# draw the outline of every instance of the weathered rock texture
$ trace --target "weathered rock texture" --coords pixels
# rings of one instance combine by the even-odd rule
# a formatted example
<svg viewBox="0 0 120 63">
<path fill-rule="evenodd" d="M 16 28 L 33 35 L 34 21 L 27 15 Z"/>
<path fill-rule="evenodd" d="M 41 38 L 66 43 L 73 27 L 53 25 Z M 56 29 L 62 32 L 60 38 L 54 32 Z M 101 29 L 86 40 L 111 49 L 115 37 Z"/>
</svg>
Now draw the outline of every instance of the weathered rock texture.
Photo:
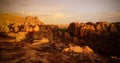
<svg viewBox="0 0 120 63">
<path fill-rule="evenodd" d="M 63 52 L 72 52 L 81 53 L 85 53 L 90 54 L 94 53 L 92 49 L 87 46 L 81 47 L 73 44 L 69 44 L 69 47 L 64 49 L 63 48 Z"/>
<path fill-rule="evenodd" d="M 47 44 L 42 45 L 44 44 L 34 45 L 30 44 L 18 43 L 10 43 L 2 42 L 4 43 L 0 43 L 0 47 L 1 45 L 0 50 L 1 48 L 0 55 L 0 63 L 80 63 L 78 62 L 83 63 L 107 63 L 108 61 L 108 59 L 106 59 L 96 54 L 80 53 L 70 52 L 66 52 L 58 51 L 60 50 L 55 48 L 59 47 L 54 44 L 49 43 Z M 85 48 L 87 48 L 86 46 Z"/>
<path fill-rule="evenodd" d="M 119 47 L 120 49 L 120 22 L 112 22 L 114 23 L 103 22 L 91 23 L 93 22 L 83 23 L 74 22 L 70 24 L 67 30 L 72 36 L 76 36 L 79 40 L 79 44 L 80 44 L 88 45 L 97 52 L 102 54 L 111 55 L 116 55 L 120 56 L 119 52 L 120 53 Z M 82 43 L 81 40 L 84 40 Z"/>
</svg>

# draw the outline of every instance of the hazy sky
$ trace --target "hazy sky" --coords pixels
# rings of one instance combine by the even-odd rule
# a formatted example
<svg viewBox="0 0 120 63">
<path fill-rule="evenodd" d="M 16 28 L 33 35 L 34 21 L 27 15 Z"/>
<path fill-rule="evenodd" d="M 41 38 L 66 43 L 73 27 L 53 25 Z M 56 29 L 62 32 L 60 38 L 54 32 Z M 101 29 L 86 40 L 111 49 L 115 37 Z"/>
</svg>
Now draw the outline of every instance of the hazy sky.
<svg viewBox="0 0 120 63">
<path fill-rule="evenodd" d="M 0 0 L 0 11 L 3 12 L 13 12 L 22 14 L 27 15 L 34 15 L 39 17 L 44 23 L 51 24 L 67 24 L 74 21 L 86 22 L 90 21 L 94 22 L 99 21 L 107 21 L 111 22 L 116 21 L 120 21 L 120 0 Z"/>
</svg>

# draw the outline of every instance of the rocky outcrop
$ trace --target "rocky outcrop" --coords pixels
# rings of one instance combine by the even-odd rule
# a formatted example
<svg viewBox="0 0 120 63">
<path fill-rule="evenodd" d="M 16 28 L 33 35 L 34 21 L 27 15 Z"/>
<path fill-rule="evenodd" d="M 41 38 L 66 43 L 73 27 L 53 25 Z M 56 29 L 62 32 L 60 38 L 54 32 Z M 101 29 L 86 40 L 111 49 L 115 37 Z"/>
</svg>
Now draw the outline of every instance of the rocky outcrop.
<svg viewBox="0 0 120 63">
<path fill-rule="evenodd" d="M 27 23 L 29 25 L 43 25 L 43 22 L 40 21 L 38 17 L 28 16 L 26 16 L 24 20 L 26 24 Z"/>
<path fill-rule="evenodd" d="M 46 38 L 47 39 L 51 42 L 53 41 L 53 35 L 56 30 L 57 32 L 58 27 L 54 25 L 37 25 L 39 26 L 35 26 L 31 29 L 33 29 L 33 31 L 29 31 L 27 35 L 26 36 L 26 40 L 24 41 L 32 39 L 31 41 L 34 41 L 32 42 L 37 41 L 39 42 L 42 38 Z"/>
<path fill-rule="evenodd" d="M 67 29 L 69 33 L 76 36 L 80 36 L 81 37 L 86 36 L 90 33 L 94 33 L 95 30 L 94 25 L 95 24 L 85 23 L 87 24 L 83 23 L 79 23 L 75 22 L 76 23 L 71 23 L 68 28 L 69 29 Z"/>
<path fill-rule="evenodd" d="M 119 33 L 120 27 L 119 29 L 120 25 L 120 24 L 111 23 L 105 22 L 90 23 L 92 22 L 85 23 L 82 23 L 74 22 L 70 24 L 67 30 L 71 35 L 74 35 L 80 37 L 90 36 L 94 34 L 101 35 L 99 34 L 104 34 L 115 33 Z"/>
<path fill-rule="evenodd" d="M 120 48 L 120 44 L 119 46 L 120 42 L 119 40 L 120 38 L 120 22 L 116 22 L 110 23 L 106 22 L 102 22 L 90 23 L 92 22 L 84 23 L 79 23 L 73 22 L 75 23 L 71 23 L 68 28 L 67 31 L 68 32 L 69 32 L 71 36 L 75 36 L 77 37 L 79 41 L 78 40 L 79 45 L 87 45 L 91 47 L 95 52 L 106 55 L 115 55 L 120 56 L 120 51 L 118 51 L 119 49 L 117 48 Z M 75 43 L 74 40 L 73 42 Z M 82 41 L 83 40 L 85 41 Z"/>
</svg>

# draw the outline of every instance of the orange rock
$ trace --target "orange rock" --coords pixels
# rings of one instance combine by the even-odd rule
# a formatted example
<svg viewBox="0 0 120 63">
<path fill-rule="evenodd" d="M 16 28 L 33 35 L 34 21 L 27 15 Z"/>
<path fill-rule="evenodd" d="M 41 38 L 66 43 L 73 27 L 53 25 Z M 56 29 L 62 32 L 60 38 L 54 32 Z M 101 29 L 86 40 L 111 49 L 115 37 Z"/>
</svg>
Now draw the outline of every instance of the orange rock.
<svg viewBox="0 0 120 63">
<path fill-rule="evenodd" d="M 70 43 L 68 48 L 63 49 L 63 52 L 71 52 L 82 53 L 86 53 L 90 54 L 93 53 L 93 50 L 87 46 L 81 47 Z"/>
<path fill-rule="evenodd" d="M 39 26 L 37 24 L 33 29 L 33 31 L 39 31 Z"/>
</svg>

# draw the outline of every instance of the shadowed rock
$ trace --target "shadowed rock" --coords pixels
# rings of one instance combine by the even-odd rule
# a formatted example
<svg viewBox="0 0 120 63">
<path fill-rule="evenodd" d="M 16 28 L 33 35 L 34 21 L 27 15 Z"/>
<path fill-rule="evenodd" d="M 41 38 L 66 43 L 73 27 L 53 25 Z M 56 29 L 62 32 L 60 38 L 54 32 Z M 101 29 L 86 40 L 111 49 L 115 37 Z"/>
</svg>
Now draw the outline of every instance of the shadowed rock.
<svg viewBox="0 0 120 63">
<path fill-rule="evenodd" d="M 115 55 L 120 56 L 120 51 L 117 51 L 120 49 L 118 49 L 120 46 L 120 45 L 117 44 L 120 44 L 120 43 L 118 39 L 120 39 L 120 24 L 119 22 L 107 23 L 109 22 L 104 22 L 90 23 L 92 22 L 84 23 L 78 23 L 74 22 L 70 24 L 67 30 L 67 32 L 69 32 L 71 36 L 76 36 L 79 40 L 79 44 L 81 44 L 81 40 L 84 40 L 84 42 L 82 42 L 82 44 L 87 45 L 88 45 L 96 52 L 101 53 L 99 54 L 111 55 Z"/>
</svg>

